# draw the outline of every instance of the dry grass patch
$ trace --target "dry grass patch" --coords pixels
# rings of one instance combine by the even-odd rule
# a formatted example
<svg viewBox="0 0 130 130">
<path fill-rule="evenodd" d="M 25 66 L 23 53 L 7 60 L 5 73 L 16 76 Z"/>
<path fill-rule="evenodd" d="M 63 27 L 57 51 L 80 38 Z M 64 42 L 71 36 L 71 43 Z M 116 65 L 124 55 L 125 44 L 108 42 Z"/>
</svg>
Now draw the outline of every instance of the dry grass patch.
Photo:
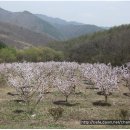
<svg viewBox="0 0 130 130">
<path fill-rule="evenodd" d="M 41 103 L 38 106 L 35 112 L 36 116 L 29 118 L 24 112 L 22 113 L 13 113 L 13 111 L 18 110 L 24 110 L 24 104 L 16 102 L 14 102 L 17 96 L 13 96 L 6 94 L 9 92 L 14 92 L 14 90 L 8 87 L 0 87 L 0 120 L 0 128 L 105 128 L 130 128 L 130 126 L 125 126 L 117 125 L 119 126 L 98 125 L 94 126 L 90 125 L 84 126 L 86 125 L 80 125 L 80 120 L 89 119 L 89 120 L 94 119 L 121 119 L 120 113 L 122 109 L 128 111 L 128 114 L 130 114 L 130 97 L 123 95 L 123 93 L 127 92 L 129 88 L 122 86 L 120 90 L 120 91 L 112 93 L 113 94 L 108 97 L 108 102 L 112 105 L 110 106 L 95 106 L 94 107 L 93 102 L 99 101 L 103 101 L 104 100 L 104 96 L 100 95 L 97 94 L 97 90 L 88 89 L 82 88 L 79 92 L 79 88 L 77 89 L 75 94 L 70 95 L 69 100 L 68 98 L 69 104 L 77 104 L 75 105 L 54 104 L 54 102 L 63 101 L 65 100 L 65 97 L 55 89 L 50 91 L 50 93 L 47 93 L 45 97 Z M 57 122 L 55 122 L 49 113 L 48 110 L 54 107 L 58 107 L 59 106 L 64 109 L 63 114 Z"/>
</svg>

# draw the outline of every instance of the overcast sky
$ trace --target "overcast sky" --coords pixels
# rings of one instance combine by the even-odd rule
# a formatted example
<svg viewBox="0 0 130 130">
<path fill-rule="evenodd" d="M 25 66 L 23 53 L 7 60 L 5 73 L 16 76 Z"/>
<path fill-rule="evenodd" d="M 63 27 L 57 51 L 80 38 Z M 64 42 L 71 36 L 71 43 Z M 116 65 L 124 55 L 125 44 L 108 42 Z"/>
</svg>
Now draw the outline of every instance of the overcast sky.
<svg viewBox="0 0 130 130">
<path fill-rule="evenodd" d="M 64 19 L 68 21 L 76 21 L 88 24 L 94 24 L 100 26 L 112 26 L 130 23 L 130 1 L 124 2 L 115 2 L 111 1 L 107 2 L 97 2 L 99 1 L 93 2 L 85 1 L 81 2 L 79 1 L 75 2 L 63 1 L 52 2 L 50 1 L 32 2 L 31 1 L 25 2 L 27 1 L 21 2 L 4 2 L 0 1 L 0 7 L 10 11 L 16 12 L 19 11 L 27 10 L 33 13 L 35 13 L 44 14 L 49 16 L 56 17 Z"/>
</svg>

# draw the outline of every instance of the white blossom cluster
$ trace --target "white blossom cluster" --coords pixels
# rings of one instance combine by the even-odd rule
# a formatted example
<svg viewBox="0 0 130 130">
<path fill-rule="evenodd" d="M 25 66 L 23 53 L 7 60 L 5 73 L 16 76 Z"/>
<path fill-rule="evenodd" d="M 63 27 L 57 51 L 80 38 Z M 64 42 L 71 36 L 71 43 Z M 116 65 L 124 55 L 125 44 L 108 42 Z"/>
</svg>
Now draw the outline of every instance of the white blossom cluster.
<svg viewBox="0 0 130 130">
<path fill-rule="evenodd" d="M 4 63 L 3 63 L 1 64 L 0 65 L 0 74 L 4 74 L 4 72 L 6 68 Z"/>
<path fill-rule="evenodd" d="M 130 91 L 130 70 L 126 67 L 122 66 L 121 71 L 122 75 L 121 73 L 123 79 L 126 80 L 126 85 Z"/>
<path fill-rule="evenodd" d="M 58 68 L 56 72 L 57 73 L 56 76 L 54 83 L 54 87 L 55 85 L 66 98 L 73 92 L 74 92 L 76 85 L 77 87 L 80 83 L 80 79 L 79 76 L 80 78 L 79 65 L 77 63 L 73 62 L 71 63 L 64 62 L 60 63 Z"/>
<path fill-rule="evenodd" d="M 88 80 L 94 83 L 95 87 L 96 87 L 101 91 L 103 91 L 106 95 L 118 88 L 118 83 L 121 77 L 129 78 L 130 76 L 128 69 L 123 66 L 119 67 L 112 67 L 111 64 L 105 65 L 107 64 L 101 64 L 97 63 L 93 64 L 85 63 L 81 64 L 81 65 L 75 62 L 55 62 L 51 61 L 53 62 L 48 62 L 42 63 L 44 62 L 34 63 L 22 63 L 0 64 L 0 72 L 2 72 L 5 74 L 7 81 L 9 85 L 14 87 L 18 92 L 21 92 L 21 88 L 25 91 L 32 93 L 36 91 L 42 94 L 50 87 L 57 87 L 63 95 L 67 96 L 66 97 L 70 95 L 76 86 L 79 86 L 83 79 Z"/>
<path fill-rule="evenodd" d="M 107 95 L 112 91 L 113 91 L 118 88 L 118 83 L 117 85 L 118 78 L 117 73 L 115 68 L 114 70 L 110 64 L 107 65 L 103 64 L 82 64 L 81 67 L 81 71 L 82 71 L 85 78 L 85 79 L 90 80 L 94 83 L 95 87 L 99 89 L 100 91 L 105 92 L 103 93 Z"/>
</svg>

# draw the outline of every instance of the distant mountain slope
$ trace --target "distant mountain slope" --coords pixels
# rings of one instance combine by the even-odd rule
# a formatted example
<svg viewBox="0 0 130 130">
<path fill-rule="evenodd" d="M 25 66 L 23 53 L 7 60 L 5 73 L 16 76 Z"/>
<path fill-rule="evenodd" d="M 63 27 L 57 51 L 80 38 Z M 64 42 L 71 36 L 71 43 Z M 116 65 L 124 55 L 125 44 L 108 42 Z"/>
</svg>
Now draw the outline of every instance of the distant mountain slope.
<svg viewBox="0 0 130 130">
<path fill-rule="evenodd" d="M 61 30 L 61 34 L 64 35 L 65 40 L 67 40 L 78 37 L 84 35 L 89 34 L 103 30 L 103 29 L 94 25 L 67 25 L 63 26 L 57 25 L 57 29 L 60 30 Z"/>
<path fill-rule="evenodd" d="M 75 22 L 73 21 L 69 22 L 65 20 L 59 18 L 55 18 L 51 17 L 41 14 L 37 14 L 35 15 L 46 21 L 52 24 L 53 25 L 57 24 L 62 25 L 71 25 L 69 24 L 76 25 L 85 25 L 83 23 Z"/>
<path fill-rule="evenodd" d="M 36 15 L 31 13 L 27 11 L 21 12 L 13 12 L 7 11 L 3 9 L 0 8 L 0 20 L 1 22 L 5 22 L 11 24 L 12 24 L 29 29 L 29 30 L 44 34 L 46 34 L 53 38 L 54 38 L 57 40 L 66 40 L 81 36 L 81 35 L 85 35 L 88 34 L 102 30 L 104 30 L 103 28 L 93 25 L 86 25 L 81 23 L 75 22 L 68 22 L 64 20 L 57 18 L 53 18 L 43 15 Z"/>
<path fill-rule="evenodd" d="M 8 45 L 9 46 L 15 47 L 18 48 L 23 48 L 33 46 L 45 46 L 50 42 L 54 41 L 56 39 L 53 39 L 46 34 L 43 34 L 45 35 L 39 33 L 33 32 L 29 30 L 22 27 L 21 27 L 14 25 L 6 23 L 0 22 L 0 41 L 2 41 Z"/>
<path fill-rule="evenodd" d="M 64 20 L 57 18 L 48 17 L 48 16 L 40 14 L 36 14 L 36 16 L 37 16 L 45 21 L 49 22 L 51 24 L 62 34 L 63 38 L 63 40 L 66 40 L 78 37 L 82 35 L 84 35 L 92 33 L 103 30 L 105 29 L 94 25 L 84 24 L 76 22 L 68 22 Z"/>
<path fill-rule="evenodd" d="M 115 27 L 114 27 L 108 30 L 100 32 L 95 33 L 91 35 L 82 36 L 78 38 L 73 39 L 65 42 L 59 43 L 61 42 L 57 43 L 50 44 L 50 47 L 54 48 L 58 50 L 63 50 L 66 55 L 67 60 L 71 61 L 84 62 L 100 62 L 107 63 L 111 62 L 114 65 L 119 65 L 123 63 L 126 63 L 130 61 L 130 25 L 121 25 L 123 26 Z"/>
<path fill-rule="evenodd" d="M 49 35 L 49 36 L 54 38 L 57 39 L 61 39 L 61 35 L 56 28 L 49 23 L 43 20 L 38 17 L 27 11 L 21 12 L 10 12 L 0 8 L 0 21 L 3 22 L 9 23 L 19 26 L 29 29 L 32 31 L 36 31 L 35 32 L 46 34 L 45 33 Z"/>
</svg>

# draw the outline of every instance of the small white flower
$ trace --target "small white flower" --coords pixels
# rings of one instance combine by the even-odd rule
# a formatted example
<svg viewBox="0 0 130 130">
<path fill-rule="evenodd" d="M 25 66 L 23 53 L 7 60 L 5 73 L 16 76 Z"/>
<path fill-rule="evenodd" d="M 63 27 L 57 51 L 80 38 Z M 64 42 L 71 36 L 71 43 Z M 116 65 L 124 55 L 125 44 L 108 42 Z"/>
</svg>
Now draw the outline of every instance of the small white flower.
<svg viewBox="0 0 130 130">
<path fill-rule="evenodd" d="M 36 117 L 36 114 L 32 114 L 31 117 Z"/>
</svg>

